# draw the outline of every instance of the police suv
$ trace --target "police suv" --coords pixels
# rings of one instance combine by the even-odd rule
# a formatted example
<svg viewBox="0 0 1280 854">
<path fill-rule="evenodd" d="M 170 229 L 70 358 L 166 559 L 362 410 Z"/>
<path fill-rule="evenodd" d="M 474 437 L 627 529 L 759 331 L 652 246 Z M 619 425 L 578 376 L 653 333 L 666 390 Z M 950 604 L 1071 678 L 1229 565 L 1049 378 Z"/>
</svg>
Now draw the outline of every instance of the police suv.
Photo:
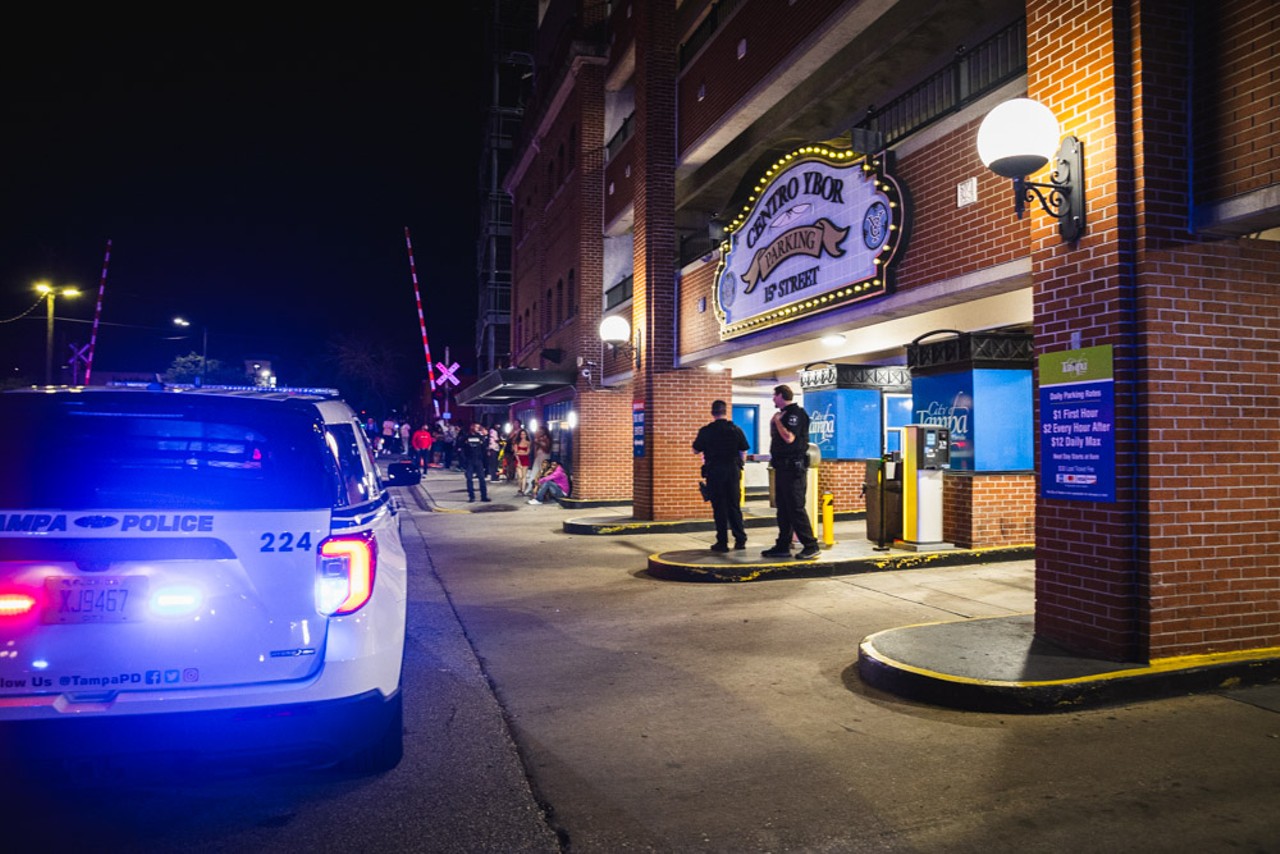
<svg viewBox="0 0 1280 854">
<path fill-rule="evenodd" d="M 127 753 L 172 756 L 190 752 L 274 757 L 378 771 L 396 765 L 402 753 L 401 670 L 406 627 L 407 571 L 395 507 L 353 412 L 333 392 L 155 387 L 30 389 L 0 393 L 0 760 Z M 401 467 L 389 483 L 416 484 L 417 472 Z"/>
</svg>

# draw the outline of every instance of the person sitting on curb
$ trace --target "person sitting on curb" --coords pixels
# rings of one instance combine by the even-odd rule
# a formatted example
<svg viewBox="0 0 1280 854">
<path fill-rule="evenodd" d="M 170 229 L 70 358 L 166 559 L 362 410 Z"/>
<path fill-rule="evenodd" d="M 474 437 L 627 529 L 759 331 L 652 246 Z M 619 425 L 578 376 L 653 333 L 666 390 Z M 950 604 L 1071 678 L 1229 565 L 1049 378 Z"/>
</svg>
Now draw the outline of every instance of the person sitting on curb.
<svg viewBox="0 0 1280 854">
<path fill-rule="evenodd" d="M 541 475 L 537 481 L 537 490 L 534 498 L 527 502 L 531 505 L 541 505 L 549 497 L 556 500 L 569 494 L 570 487 L 567 474 L 560 464 L 554 461 L 548 461 L 545 466 Z"/>
</svg>

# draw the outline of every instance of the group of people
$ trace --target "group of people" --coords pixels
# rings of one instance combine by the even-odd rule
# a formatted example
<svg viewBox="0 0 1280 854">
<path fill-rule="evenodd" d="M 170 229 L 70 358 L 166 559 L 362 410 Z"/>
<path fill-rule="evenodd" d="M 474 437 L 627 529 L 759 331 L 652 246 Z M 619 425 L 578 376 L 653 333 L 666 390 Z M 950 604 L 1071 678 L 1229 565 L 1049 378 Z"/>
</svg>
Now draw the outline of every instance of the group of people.
<svg viewBox="0 0 1280 854">
<path fill-rule="evenodd" d="M 393 414 L 379 425 L 370 417 L 365 425 L 371 444 L 378 456 L 401 456 L 411 458 L 424 475 L 432 468 L 454 469 L 465 473 L 470 502 L 475 500 L 478 489 L 480 502 L 488 502 L 488 483 L 513 482 L 518 486 L 517 495 L 529 498 L 528 503 L 536 505 L 570 493 L 568 474 L 559 463 L 551 459 L 553 444 L 549 431 L 543 426 L 531 433 L 519 423 L 504 437 L 495 426 L 475 422 L 461 426 L 443 418 L 432 425 L 424 424 L 414 429 L 408 420 L 398 421 Z"/>
<path fill-rule="evenodd" d="M 567 474 L 559 462 L 552 459 L 552 439 L 546 428 L 539 428 L 532 437 L 522 425 L 517 425 L 504 440 L 499 435 L 496 428 L 474 423 L 460 446 L 469 499 L 475 501 L 474 482 L 478 482 L 482 501 L 488 501 L 486 482 L 514 481 L 518 487 L 517 494 L 529 497 L 528 504 L 539 505 L 547 500 L 564 496 L 571 492 Z"/>
<path fill-rule="evenodd" d="M 509 468 L 509 479 L 514 480 L 518 487 L 518 494 L 533 497 L 537 484 L 537 480 L 541 477 L 544 465 L 550 460 L 552 449 L 552 442 L 550 434 L 545 427 L 539 427 L 532 436 L 522 425 L 517 424 L 511 433 L 509 439 L 507 460 Z"/>
<path fill-rule="evenodd" d="M 461 431 L 458 426 L 445 419 L 438 420 L 433 425 L 423 424 L 415 429 L 407 418 L 401 422 L 394 413 L 382 421 L 380 429 L 372 417 L 367 419 L 365 428 L 371 446 L 379 457 L 404 456 L 413 458 L 424 472 L 429 466 L 453 468 L 456 462 L 455 446 Z"/>
<path fill-rule="evenodd" d="M 531 433 L 519 423 L 504 437 L 495 426 L 474 422 L 462 428 L 445 420 L 413 430 L 408 423 L 387 418 L 378 434 L 372 418 L 366 424 L 379 454 L 411 455 L 424 474 L 432 464 L 452 469 L 455 461 L 465 475 L 469 501 L 489 502 L 488 483 L 507 481 L 517 484 L 517 495 L 528 497 L 529 505 L 537 505 L 569 495 L 571 487 L 567 471 L 552 456 L 552 438 L 544 426 Z M 773 469 L 778 532 L 774 545 L 760 552 L 766 558 L 792 558 L 792 540 L 798 540 L 802 549 L 794 557 L 805 561 L 819 557 L 820 551 L 805 504 L 807 485 L 809 418 L 786 384 L 773 388 L 774 413 L 770 422 L 770 464 Z M 721 553 L 730 551 L 729 534 L 733 536 L 733 550 L 745 550 L 748 543 L 742 512 L 740 487 L 745 455 L 750 446 L 743 431 L 731 420 L 725 400 L 714 400 L 711 406 L 712 421 L 700 429 L 691 447 L 702 457 L 703 495 L 712 505 L 716 536 L 710 550 Z"/>
<path fill-rule="evenodd" d="M 442 419 L 433 428 L 425 424 L 414 431 L 409 424 L 388 417 L 378 433 L 373 418 L 365 424 L 379 455 L 399 454 L 412 457 L 424 474 L 433 463 L 451 469 L 455 461 L 465 475 L 469 501 L 475 502 L 478 487 L 480 501 L 489 503 L 488 482 L 515 482 L 518 495 L 528 497 L 528 504 L 537 505 L 569 495 L 571 487 L 567 471 L 552 456 L 552 438 L 544 426 L 531 433 L 519 422 L 504 438 L 496 427 L 474 422 L 463 428 Z M 809 418 L 788 385 L 778 385 L 772 393 L 776 410 L 770 422 L 770 464 L 773 469 L 778 532 L 774 545 L 760 552 L 766 558 L 792 558 L 792 540 L 798 540 L 802 548 L 794 557 L 805 561 L 819 557 L 820 551 L 805 504 L 807 483 Z M 733 534 L 733 550 L 746 550 L 747 539 L 741 507 L 741 474 L 749 444 L 743 431 L 730 418 L 725 400 L 714 400 L 711 407 L 712 421 L 700 429 L 691 447 L 702 457 L 703 495 L 712 505 L 716 536 L 710 550 L 721 553 L 730 551 L 729 534 Z"/>
<path fill-rule="evenodd" d="M 774 487 L 778 530 L 775 544 L 761 553 L 766 558 L 791 558 L 792 539 L 798 539 L 802 548 L 794 557 L 805 561 L 818 558 L 820 551 L 805 504 L 805 494 L 807 485 L 809 418 L 804 409 L 795 403 L 792 389 L 785 384 L 774 388 L 773 401 L 777 410 L 770 421 L 770 464 L 774 471 Z M 712 421 L 699 430 L 692 447 L 703 459 L 704 495 L 712 505 L 716 536 L 711 551 L 729 552 L 729 532 L 733 534 L 735 550 L 745 550 L 747 541 L 741 508 L 740 485 L 741 472 L 749 444 L 742 430 L 729 419 L 726 401 L 714 400 L 711 407 Z"/>
</svg>

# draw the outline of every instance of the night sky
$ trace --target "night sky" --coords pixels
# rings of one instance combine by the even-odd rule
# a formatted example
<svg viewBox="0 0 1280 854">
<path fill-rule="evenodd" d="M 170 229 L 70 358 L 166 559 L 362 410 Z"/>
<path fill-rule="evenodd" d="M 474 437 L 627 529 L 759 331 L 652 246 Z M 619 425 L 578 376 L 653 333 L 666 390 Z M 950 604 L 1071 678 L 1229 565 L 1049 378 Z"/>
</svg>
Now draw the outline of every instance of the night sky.
<svg viewBox="0 0 1280 854">
<path fill-rule="evenodd" d="M 62 19 L 9 27 L 0 38 L 0 86 L 4 115 L 0 148 L 0 366 L 6 378 L 44 379 L 45 306 L 9 323 L 37 302 L 32 283 L 77 284 L 87 295 L 58 301 L 55 363 L 67 362 L 66 340 L 87 344 L 107 239 L 113 242 L 93 371 L 163 371 L 176 355 L 200 350 L 200 334 L 175 342 L 172 317 L 182 315 L 208 330 L 210 359 L 272 358 L 282 381 L 313 377 L 336 333 L 386 342 L 403 365 L 411 388 L 426 374 L 403 229 L 411 228 L 433 358 L 441 361 L 447 344 L 454 358 L 473 368 L 478 160 L 486 92 L 481 18 L 475 3 L 451 2 L 373 18 L 237 20 L 214 7 L 189 7 L 181 24 L 154 15 L 130 21 L 121 11 L 95 20 L 63 6 Z M 195 12 L 220 16 L 213 22 L 184 18 Z"/>
</svg>

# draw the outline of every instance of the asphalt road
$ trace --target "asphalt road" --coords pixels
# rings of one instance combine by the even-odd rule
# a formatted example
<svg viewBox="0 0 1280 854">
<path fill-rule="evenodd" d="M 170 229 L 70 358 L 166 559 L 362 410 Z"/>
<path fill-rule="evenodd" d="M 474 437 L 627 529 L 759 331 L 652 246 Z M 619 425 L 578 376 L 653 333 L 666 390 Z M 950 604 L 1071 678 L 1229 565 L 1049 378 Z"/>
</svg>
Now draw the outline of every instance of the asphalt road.
<svg viewBox="0 0 1280 854">
<path fill-rule="evenodd" d="M 1041 716 L 966 713 L 915 704 L 868 689 L 856 677 L 857 642 L 874 631 L 916 623 L 1025 612 L 1033 606 L 1032 568 L 1028 562 L 744 584 L 693 584 L 654 580 L 644 573 L 648 553 L 709 546 L 712 535 L 566 536 L 560 524 L 572 514 L 553 505 L 529 507 L 506 484 L 493 487 L 494 503 L 467 505 L 460 479 L 432 471 L 426 485 L 436 510 L 410 505 L 402 523 L 411 562 L 410 642 L 406 658 L 406 757 L 392 773 L 361 777 L 305 771 L 42 791 L 23 803 L 6 803 L 0 851 L 843 852 L 1280 851 L 1280 694 L 1272 687 Z"/>
<path fill-rule="evenodd" d="M 855 673 L 857 645 L 869 633 L 904 625 L 1031 611 L 1034 599 L 1032 562 L 870 574 L 823 579 L 706 584 L 659 581 L 644 573 L 649 553 L 708 546 L 713 535 L 570 536 L 560 526 L 572 513 L 553 505 L 529 508 L 501 484 L 484 512 L 419 514 L 432 562 L 507 714 L 536 795 L 569 851 L 845 852 L 1280 851 L 1280 694 L 1272 687 L 1033 716 L 969 713 L 914 704 L 864 687 Z M 431 472 L 426 485 L 438 506 L 462 510 L 460 484 Z"/>
</svg>

